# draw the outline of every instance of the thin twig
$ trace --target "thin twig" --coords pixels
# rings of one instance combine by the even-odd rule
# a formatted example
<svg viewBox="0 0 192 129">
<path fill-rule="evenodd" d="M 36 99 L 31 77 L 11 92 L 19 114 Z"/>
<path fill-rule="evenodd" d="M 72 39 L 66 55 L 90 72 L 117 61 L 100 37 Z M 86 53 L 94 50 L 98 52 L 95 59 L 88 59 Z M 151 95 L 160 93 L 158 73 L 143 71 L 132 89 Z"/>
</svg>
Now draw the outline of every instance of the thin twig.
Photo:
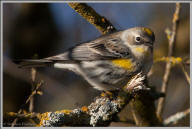
<svg viewBox="0 0 192 129">
<path fill-rule="evenodd" d="M 21 107 L 23 107 L 27 104 L 28 104 L 31 99 L 37 92 L 40 87 L 43 83 L 43 81 L 39 82 L 41 83 L 38 83 L 36 87 L 32 92 L 26 101 Z M 11 128 L 12 126 L 13 128 L 16 123 L 18 119 L 19 118 L 15 118 L 11 125 Z M 21 114 L 23 110 L 24 109 L 20 108 L 17 114 Z"/>
<path fill-rule="evenodd" d="M 27 104 L 30 100 L 37 92 L 40 87 L 41 86 L 42 86 L 44 82 L 42 81 L 39 83 L 38 83 L 36 87 L 32 92 L 26 101 L 25 104 Z"/>
<path fill-rule="evenodd" d="M 33 91 L 33 89 L 36 84 L 35 85 L 36 73 L 36 69 L 35 68 L 31 68 L 31 81 L 32 79 L 31 86 L 31 91 Z M 34 104 L 34 97 L 31 97 L 29 104 L 29 112 L 33 112 Z"/>
<path fill-rule="evenodd" d="M 190 87 L 190 78 L 186 70 L 184 65 L 182 64 L 184 63 L 180 63 L 180 66 L 184 74 L 189 85 Z"/>
<path fill-rule="evenodd" d="M 177 28 L 178 24 L 177 24 L 179 19 L 180 7 L 180 3 L 176 3 L 176 7 L 175 12 L 173 16 L 172 25 L 173 23 L 171 32 L 168 32 L 167 30 L 167 35 L 169 43 L 168 57 L 171 57 L 173 54 L 173 50 L 176 37 Z M 165 73 L 164 73 L 162 86 L 161 87 L 161 92 L 166 93 L 168 87 L 168 83 L 170 75 L 171 67 L 171 61 L 170 61 L 166 63 Z M 160 119 L 161 119 L 161 116 L 164 108 L 165 102 L 165 98 L 160 98 L 158 103 L 157 110 L 157 114 Z"/>
<path fill-rule="evenodd" d="M 15 126 L 18 119 L 18 117 L 16 117 L 13 121 L 11 125 L 11 127 L 14 127 Z M 23 109 L 19 109 L 18 113 L 16 114 L 21 114 L 22 110 Z"/>
<path fill-rule="evenodd" d="M 164 126 L 175 125 L 176 124 L 181 120 L 185 118 L 189 115 L 190 111 L 190 109 L 187 109 L 181 112 L 178 112 L 175 114 L 171 116 L 166 119 L 165 119 L 163 123 L 164 123 Z"/>
<path fill-rule="evenodd" d="M 190 78 L 185 68 L 186 65 L 189 65 L 189 61 L 187 60 L 186 62 L 183 58 L 179 57 L 162 57 L 160 58 L 156 58 L 154 61 L 154 63 L 161 62 L 159 61 L 167 62 L 171 62 L 173 67 L 174 66 L 177 64 L 180 66 L 186 78 L 189 85 L 190 85 Z"/>
</svg>

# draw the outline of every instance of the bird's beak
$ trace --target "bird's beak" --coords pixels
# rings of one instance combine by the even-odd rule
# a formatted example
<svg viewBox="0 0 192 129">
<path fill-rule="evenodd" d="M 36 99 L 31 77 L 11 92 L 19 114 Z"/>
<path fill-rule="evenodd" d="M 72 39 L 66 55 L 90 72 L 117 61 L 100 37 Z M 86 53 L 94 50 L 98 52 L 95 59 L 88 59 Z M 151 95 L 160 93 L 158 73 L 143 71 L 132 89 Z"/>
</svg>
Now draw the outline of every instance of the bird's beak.
<svg viewBox="0 0 192 129">
<path fill-rule="evenodd" d="M 153 43 L 151 42 L 146 42 L 145 45 L 150 46 L 152 47 L 153 45 Z"/>
<path fill-rule="evenodd" d="M 151 42 L 146 42 L 145 45 L 151 47 L 149 48 L 153 48 L 153 43 Z"/>
</svg>

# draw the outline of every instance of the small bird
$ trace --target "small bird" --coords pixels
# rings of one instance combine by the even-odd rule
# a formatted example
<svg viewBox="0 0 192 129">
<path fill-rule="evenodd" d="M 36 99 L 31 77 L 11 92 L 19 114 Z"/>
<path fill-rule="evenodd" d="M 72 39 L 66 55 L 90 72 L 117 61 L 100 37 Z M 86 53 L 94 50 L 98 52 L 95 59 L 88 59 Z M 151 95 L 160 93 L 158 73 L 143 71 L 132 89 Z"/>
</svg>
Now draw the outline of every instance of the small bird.
<svg viewBox="0 0 192 129">
<path fill-rule="evenodd" d="M 155 40 L 155 36 L 152 30 L 148 28 L 142 27 L 135 27 L 129 29 L 104 35 L 91 41 L 79 44 L 71 48 L 67 51 L 61 54 L 41 59 L 26 59 L 16 60 L 15 62 L 19 64 L 19 67 L 23 68 L 37 67 L 52 66 L 56 68 L 67 69 L 72 71 L 82 76 L 86 80 L 95 88 L 99 90 L 105 91 L 109 91 L 118 90 L 127 84 L 130 79 L 135 75 L 140 72 L 143 74 L 147 74 L 152 66 L 153 60 L 153 45 Z"/>
</svg>

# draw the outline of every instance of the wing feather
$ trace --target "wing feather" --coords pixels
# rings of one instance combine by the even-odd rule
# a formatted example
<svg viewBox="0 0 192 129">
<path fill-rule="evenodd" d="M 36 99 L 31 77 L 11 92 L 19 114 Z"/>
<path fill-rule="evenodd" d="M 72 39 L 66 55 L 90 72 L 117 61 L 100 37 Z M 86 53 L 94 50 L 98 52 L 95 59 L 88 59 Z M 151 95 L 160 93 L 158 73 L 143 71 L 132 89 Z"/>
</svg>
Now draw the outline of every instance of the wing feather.
<svg viewBox="0 0 192 129">
<path fill-rule="evenodd" d="M 66 52 L 65 53 L 50 57 L 46 58 L 45 59 L 57 61 L 65 61 L 69 60 L 74 61 L 83 61 L 102 60 L 110 60 L 120 58 L 130 58 L 130 51 L 127 46 L 125 46 L 119 38 L 114 38 L 116 39 L 111 39 L 99 40 L 99 42 L 94 42 L 94 41 L 86 43 L 80 44 L 70 49 Z"/>
</svg>

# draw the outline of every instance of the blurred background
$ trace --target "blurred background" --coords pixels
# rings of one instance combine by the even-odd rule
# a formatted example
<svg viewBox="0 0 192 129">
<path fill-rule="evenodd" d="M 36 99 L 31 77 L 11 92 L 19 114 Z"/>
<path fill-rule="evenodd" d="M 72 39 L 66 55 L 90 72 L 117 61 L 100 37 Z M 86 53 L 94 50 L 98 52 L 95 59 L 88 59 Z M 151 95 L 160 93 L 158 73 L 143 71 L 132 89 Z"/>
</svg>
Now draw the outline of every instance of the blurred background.
<svg viewBox="0 0 192 129">
<path fill-rule="evenodd" d="M 75 45 L 95 38 L 101 35 L 98 30 L 84 19 L 65 3 L 37 3 L 24 3 L 4 3 L 3 6 L 3 113 L 8 112 L 17 112 L 25 102 L 28 97 L 31 93 L 31 73 L 30 69 L 19 69 L 12 61 L 12 59 L 17 59 L 42 58 L 61 53 Z M 175 3 L 91 3 L 87 3 L 92 7 L 101 15 L 106 17 L 119 30 L 121 30 L 137 26 L 143 26 L 151 28 L 155 32 L 156 38 L 154 49 L 154 58 L 167 56 L 168 41 L 164 30 L 168 27 L 171 29 L 172 21 L 172 17 L 175 10 Z M 94 89 L 81 77 L 69 71 L 51 68 L 37 68 L 37 81 L 43 80 L 46 83 L 40 88 L 43 94 L 34 96 L 33 111 L 42 113 L 45 112 L 66 109 L 74 109 L 85 105 L 89 105 L 100 92 Z M 180 67 L 176 65 L 173 67 L 169 83 L 168 92 L 166 95 L 166 102 L 165 109 L 163 113 L 163 119 L 178 112 L 189 108 L 190 89 L 183 72 Z M 180 19 L 174 52 L 175 57 L 189 58 L 190 48 L 189 31 L 189 4 L 181 4 L 181 8 Z M 152 68 L 152 73 L 149 79 L 150 85 L 156 87 L 157 91 L 160 91 L 160 87 L 162 83 L 162 79 L 165 67 L 165 62 L 155 63 Z M 129 105 L 119 114 L 121 119 L 127 120 L 132 118 Z M 189 117 L 182 122 L 177 125 L 179 126 L 189 126 Z M 112 122 L 110 126 L 128 126 L 128 123 L 122 123 Z M 189 67 L 186 68 L 189 75 Z"/>
</svg>

